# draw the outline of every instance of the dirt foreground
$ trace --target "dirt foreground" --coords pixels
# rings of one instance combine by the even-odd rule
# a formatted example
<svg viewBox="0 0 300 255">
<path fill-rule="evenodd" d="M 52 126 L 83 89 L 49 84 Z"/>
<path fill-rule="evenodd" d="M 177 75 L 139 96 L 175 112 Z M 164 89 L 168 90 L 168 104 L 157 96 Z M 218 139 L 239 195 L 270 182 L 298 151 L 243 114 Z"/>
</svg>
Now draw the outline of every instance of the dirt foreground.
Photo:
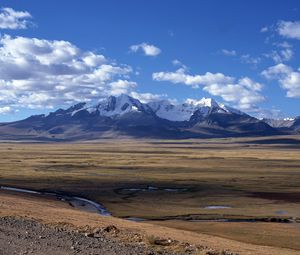
<svg viewBox="0 0 300 255">
<path fill-rule="evenodd" d="M 227 255 L 236 254 L 272 255 L 276 254 L 297 255 L 299 251 L 288 249 L 249 244 L 218 237 L 159 226 L 146 223 L 136 223 L 112 217 L 106 217 L 93 213 L 83 212 L 73 208 L 64 202 L 34 195 L 22 195 L 6 191 L 0 191 L 0 254 L 86 254 L 182 254 L 222 254 Z"/>
<path fill-rule="evenodd" d="M 10 217 L 2 217 L 0 220 L 0 247 L 1 255 L 24 254 L 54 254 L 58 255 L 73 254 L 81 254 L 85 255 L 92 254 L 100 254 L 113 255 L 122 254 L 126 255 L 145 254 L 155 254 L 157 253 L 154 248 L 148 246 L 142 242 L 136 243 L 128 243 L 120 241 L 110 235 L 117 235 L 117 228 L 110 227 L 110 228 L 99 229 L 93 233 L 84 233 L 60 227 L 51 227 L 36 221 L 27 219 Z M 161 250 L 160 254 L 170 255 L 173 254 L 186 254 L 184 253 Z"/>
</svg>

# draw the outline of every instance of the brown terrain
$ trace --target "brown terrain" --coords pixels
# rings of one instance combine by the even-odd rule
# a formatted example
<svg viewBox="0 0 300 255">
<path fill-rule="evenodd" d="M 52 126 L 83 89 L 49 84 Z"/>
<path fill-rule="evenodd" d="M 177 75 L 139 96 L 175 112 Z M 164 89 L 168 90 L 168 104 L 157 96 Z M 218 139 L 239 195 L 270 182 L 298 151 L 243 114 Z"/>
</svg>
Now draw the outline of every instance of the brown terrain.
<svg viewBox="0 0 300 255">
<path fill-rule="evenodd" d="M 276 144 L 267 139 L 238 139 L 163 141 L 98 141 L 94 143 L 61 144 L 11 143 L 2 143 L 0 149 L 1 162 L 0 171 L 0 185 L 37 190 L 52 191 L 84 197 L 103 204 L 114 216 L 102 216 L 97 212 L 84 208 L 78 208 L 67 201 L 62 201 L 46 195 L 28 194 L 0 189 L 0 254 L 263 254 L 300 254 L 299 196 L 300 192 L 300 166 L 298 137 L 293 137 L 293 143 L 280 142 L 277 137 Z M 127 217 L 140 218 L 142 222 L 135 222 L 123 219 Z M 210 205 L 217 207 L 209 210 Z"/>
</svg>

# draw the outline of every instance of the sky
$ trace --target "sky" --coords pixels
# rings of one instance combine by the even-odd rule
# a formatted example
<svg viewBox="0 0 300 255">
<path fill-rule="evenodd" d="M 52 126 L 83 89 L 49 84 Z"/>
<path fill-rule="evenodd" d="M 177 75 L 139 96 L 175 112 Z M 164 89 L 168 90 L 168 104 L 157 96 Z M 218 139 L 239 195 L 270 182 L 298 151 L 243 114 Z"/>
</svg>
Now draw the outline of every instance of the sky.
<svg viewBox="0 0 300 255">
<path fill-rule="evenodd" d="M 46 113 L 84 101 L 92 103 L 110 95 L 128 94 L 145 102 L 153 100 L 169 100 L 176 105 L 190 99 L 199 100 L 204 97 L 210 97 L 221 103 L 234 107 L 259 118 L 265 117 L 274 118 L 294 117 L 300 115 L 300 23 L 300 2 L 296 0 L 273 1 L 269 0 L 260 1 L 220 0 L 153 0 L 149 1 L 143 0 L 91 0 L 87 1 L 47 0 L 1 0 L 0 9 L 0 122 L 19 120 L 34 114 Z"/>
</svg>

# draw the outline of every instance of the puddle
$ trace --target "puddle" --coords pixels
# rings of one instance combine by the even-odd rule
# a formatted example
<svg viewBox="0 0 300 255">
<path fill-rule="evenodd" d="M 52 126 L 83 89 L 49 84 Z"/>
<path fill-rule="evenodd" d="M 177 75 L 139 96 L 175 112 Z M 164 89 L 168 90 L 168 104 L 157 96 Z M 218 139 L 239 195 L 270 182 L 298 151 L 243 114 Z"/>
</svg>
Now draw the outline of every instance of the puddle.
<svg viewBox="0 0 300 255">
<path fill-rule="evenodd" d="M 219 209 L 229 209 L 233 207 L 220 205 L 215 205 L 213 206 L 207 206 L 203 208 L 206 209 L 212 209 L 210 210 Z"/>
<path fill-rule="evenodd" d="M 171 192 L 177 192 L 182 191 L 186 191 L 186 189 L 181 189 L 171 188 L 168 188 L 164 189 L 164 191 Z"/>
<path fill-rule="evenodd" d="M 126 217 L 128 218 L 123 218 L 130 221 L 137 222 L 148 221 L 146 219 L 135 217 Z"/>
<path fill-rule="evenodd" d="M 188 190 L 184 188 L 161 188 L 153 186 L 148 186 L 145 188 L 127 188 L 121 189 L 121 191 L 125 191 L 140 192 L 154 191 L 158 191 L 175 192 L 180 192 Z"/>
<path fill-rule="evenodd" d="M 253 222 L 258 222 L 258 220 L 254 219 L 214 219 L 210 220 L 188 220 L 186 221 L 193 222 L 248 222 L 246 223 Z"/>
<path fill-rule="evenodd" d="M 282 215 L 288 214 L 289 213 L 283 210 L 279 210 L 274 212 L 277 214 Z"/>
</svg>

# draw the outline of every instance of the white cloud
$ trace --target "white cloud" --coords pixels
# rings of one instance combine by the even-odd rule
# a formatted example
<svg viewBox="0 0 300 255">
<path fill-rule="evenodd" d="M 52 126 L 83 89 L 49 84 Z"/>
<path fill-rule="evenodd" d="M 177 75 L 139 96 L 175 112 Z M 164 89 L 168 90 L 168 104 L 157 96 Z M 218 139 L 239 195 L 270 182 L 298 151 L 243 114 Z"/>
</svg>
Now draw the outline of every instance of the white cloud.
<svg viewBox="0 0 300 255">
<path fill-rule="evenodd" d="M 278 28 L 277 26 L 278 33 L 282 36 L 286 37 L 287 38 L 297 39 L 300 40 L 300 21 L 294 21 L 296 22 L 288 21 L 282 21 L 278 22 Z"/>
<path fill-rule="evenodd" d="M 292 68 L 284 64 L 281 63 L 274 66 L 270 67 L 262 72 L 262 75 L 268 79 L 280 78 L 283 74 L 285 76 L 291 73 L 292 72 Z"/>
<path fill-rule="evenodd" d="M 3 106 L 5 107 L 0 107 L 0 115 L 5 114 L 10 114 L 14 112 L 14 111 L 11 107 L 7 106 Z"/>
<path fill-rule="evenodd" d="M 161 50 L 157 47 L 156 46 L 145 43 L 143 43 L 139 44 L 130 46 L 130 50 L 133 52 L 138 52 L 136 51 L 142 50 L 145 55 L 148 56 L 156 56 L 160 54 L 161 52 Z"/>
<path fill-rule="evenodd" d="M 264 27 L 262 27 L 260 31 L 262 33 L 268 32 L 269 30 L 270 29 L 266 26 Z"/>
<path fill-rule="evenodd" d="M 264 55 L 265 57 L 270 58 L 276 63 L 280 63 L 285 62 L 291 60 L 294 54 L 293 50 L 290 48 L 284 48 L 280 50 L 274 50 L 270 53 Z"/>
<path fill-rule="evenodd" d="M 10 8 L 2 8 L 0 14 L 0 29 L 26 29 L 30 23 L 28 20 L 28 19 L 32 18 L 31 14 L 29 12 L 23 11 L 15 11 L 14 9 Z"/>
<path fill-rule="evenodd" d="M 135 82 L 130 81 L 126 80 L 122 80 L 118 79 L 120 80 L 116 81 L 110 83 L 111 89 L 111 95 L 115 95 L 126 94 L 130 91 L 129 90 L 133 89 L 137 87 L 137 83 Z"/>
<path fill-rule="evenodd" d="M 254 109 L 256 110 L 252 112 L 253 116 L 254 116 L 259 119 L 267 118 L 268 119 L 283 119 L 285 117 L 282 111 L 278 109 L 274 108 L 268 109 L 257 108 L 259 109 Z"/>
<path fill-rule="evenodd" d="M 164 72 L 152 73 L 153 80 L 160 81 L 168 81 L 176 84 L 180 83 L 191 86 L 194 88 L 198 88 L 202 86 L 204 90 L 213 95 L 222 97 L 222 99 L 226 101 L 237 105 L 240 109 L 248 110 L 255 107 L 256 104 L 263 101 L 264 97 L 259 93 L 262 89 L 262 85 L 254 81 L 247 77 L 242 78 L 237 80 L 237 79 L 233 77 L 227 76 L 221 73 L 212 73 L 208 72 L 203 75 L 191 75 L 186 73 L 184 69 L 179 69 L 175 72 Z"/>
<path fill-rule="evenodd" d="M 222 49 L 220 53 L 226 56 L 233 57 L 237 57 L 239 58 L 241 63 L 244 63 L 256 66 L 258 64 L 262 61 L 262 58 L 260 57 L 253 57 L 249 54 L 238 54 L 238 52 L 234 50 L 232 50 Z"/>
<path fill-rule="evenodd" d="M 132 71 L 131 66 L 121 65 L 117 65 L 102 55 L 87 51 L 83 51 L 71 43 L 66 41 L 53 41 L 22 37 L 12 37 L 6 35 L 0 38 L 0 107 L 9 106 L 14 108 L 23 107 L 36 108 L 55 107 L 74 103 L 80 101 L 88 101 L 112 94 L 127 92 L 135 87 L 136 83 L 129 81 L 129 75 Z"/>
<path fill-rule="evenodd" d="M 289 43 L 286 41 L 282 41 L 284 42 L 277 42 L 273 43 L 275 46 L 283 48 L 292 48 L 293 46 Z"/>
<path fill-rule="evenodd" d="M 180 60 L 176 59 L 175 58 L 172 62 L 173 65 L 179 67 L 177 68 L 181 68 L 181 70 L 188 70 L 188 67 L 181 62 Z"/>
<path fill-rule="evenodd" d="M 227 102 L 235 103 L 240 108 L 244 110 L 251 110 L 256 107 L 257 103 L 264 101 L 264 97 L 258 91 L 255 87 L 262 87 L 259 83 L 254 82 L 248 78 L 242 78 L 236 82 L 238 83 L 230 84 L 213 84 L 204 87 L 204 90 L 215 96 L 219 96 L 223 98 Z M 244 83 L 244 79 L 249 79 L 249 83 L 250 84 Z M 253 88 L 249 87 L 249 84 L 254 87 Z"/>
<path fill-rule="evenodd" d="M 238 53 L 234 50 L 221 49 L 223 50 L 221 50 L 222 54 L 223 54 L 227 56 L 236 56 L 237 54 Z"/>
<path fill-rule="evenodd" d="M 276 47 L 278 49 L 273 49 L 271 52 L 263 54 L 262 57 L 272 59 L 276 64 L 284 62 L 286 62 L 292 59 L 294 55 L 293 45 L 286 41 L 274 41 L 277 37 L 274 36 L 274 32 L 275 32 L 282 36 L 286 38 L 293 38 L 300 39 L 300 22 L 280 21 L 275 25 L 271 25 L 273 26 L 263 28 L 261 32 L 271 32 L 272 34 L 271 36 L 267 37 L 266 43 L 271 43 L 271 45 Z"/>
<path fill-rule="evenodd" d="M 139 100 L 143 103 L 147 103 L 152 101 L 159 100 L 165 97 L 167 97 L 167 95 L 156 94 L 148 93 L 139 93 L 134 91 L 130 93 L 131 96 Z"/>
<path fill-rule="evenodd" d="M 294 54 L 293 50 L 289 49 L 291 48 L 288 48 L 281 50 L 280 53 L 282 57 L 283 62 L 284 61 L 288 61 L 292 58 Z"/>
<path fill-rule="evenodd" d="M 262 72 L 262 75 L 268 79 L 274 79 L 278 80 L 279 83 L 283 89 L 287 90 L 287 97 L 296 98 L 300 98 L 300 69 L 299 69 L 295 71 L 290 67 L 284 64 L 281 63 L 274 66 L 270 67 Z"/>
<path fill-rule="evenodd" d="M 248 54 L 243 54 L 245 55 L 241 55 L 240 60 L 241 58 L 241 62 L 249 64 L 256 65 L 260 63 L 261 62 L 261 58 L 259 57 L 253 57 Z"/>
<path fill-rule="evenodd" d="M 261 56 L 255 57 L 251 56 L 250 54 L 246 54 L 240 55 L 240 61 L 243 63 L 249 64 L 255 66 L 255 67 L 259 64 L 266 59 L 271 59 L 276 63 L 286 62 L 292 59 L 294 55 L 294 52 L 291 45 L 286 42 L 281 42 L 283 43 L 274 43 L 272 44 L 280 49 L 273 50 L 269 53 L 262 54 Z"/>
<path fill-rule="evenodd" d="M 106 62 L 106 60 L 104 56 L 102 55 L 98 55 L 91 52 L 88 52 L 83 58 L 83 60 L 87 66 L 94 67 L 95 67 L 102 64 Z"/>
<path fill-rule="evenodd" d="M 181 61 L 177 59 L 174 59 L 172 62 L 173 65 L 176 66 L 182 66 L 183 65 Z"/>
<path fill-rule="evenodd" d="M 230 77 L 226 76 L 221 73 L 215 73 L 215 74 L 208 72 L 206 74 L 202 75 L 192 75 L 186 74 L 186 69 L 182 68 L 181 68 L 174 72 L 161 72 L 153 73 L 152 78 L 157 81 L 168 81 L 177 84 L 177 83 L 181 83 L 192 86 L 192 87 L 197 88 L 201 85 L 205 85 L 215 83 L 224 82 L 231 82 L 233 81 L 232 77 Z"/>
</svg>

